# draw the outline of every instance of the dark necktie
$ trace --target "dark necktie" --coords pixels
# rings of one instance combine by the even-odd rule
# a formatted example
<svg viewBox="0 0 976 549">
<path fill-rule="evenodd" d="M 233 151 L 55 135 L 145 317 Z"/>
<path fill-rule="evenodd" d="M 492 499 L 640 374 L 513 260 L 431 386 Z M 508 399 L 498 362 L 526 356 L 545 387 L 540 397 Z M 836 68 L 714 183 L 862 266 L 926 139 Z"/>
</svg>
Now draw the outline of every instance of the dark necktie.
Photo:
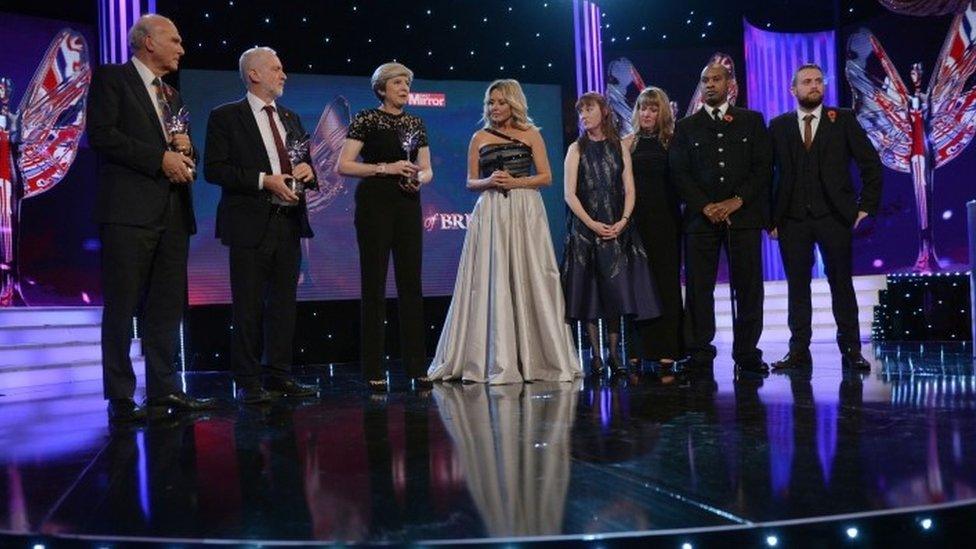
<svg viewBox="0 0 976 549">
<path fill-rule="evenodd" d="M 152 84 L 155 88 L 155 92 L 157 104 L 161 112 L 162 121 L 165 128 L 166 120 L 171 116 L 171 109 L 164 92 L 164 85 L 159 77 L 156 77 L 152 82 Z"/>
<path fill-rule="evenodd" d="M 721 111 L 719 108 L 715 108 L 712 112 L 714 120 L 717 122 L 721 121 Z"/>
<path fill-rule="evenodd" d="M 812 114 L 808 114 L 803 117 L 804 125 L 804 134 L 803 138 L 804 142 L 804 147 L 808 152 L 812 146 L 813 136 L 812 120 L 816 117 Z"/>
<path fill-rule="evenodd" d="M 278 155 L 281 174 L 290 174 L 292 170 L 288 155 L 275 122 L 273 114 L 275 110 L 272 105 L 266 105 L 263 109 L 267 114 L 272 133 L 275 146 Z"/>
</svg>

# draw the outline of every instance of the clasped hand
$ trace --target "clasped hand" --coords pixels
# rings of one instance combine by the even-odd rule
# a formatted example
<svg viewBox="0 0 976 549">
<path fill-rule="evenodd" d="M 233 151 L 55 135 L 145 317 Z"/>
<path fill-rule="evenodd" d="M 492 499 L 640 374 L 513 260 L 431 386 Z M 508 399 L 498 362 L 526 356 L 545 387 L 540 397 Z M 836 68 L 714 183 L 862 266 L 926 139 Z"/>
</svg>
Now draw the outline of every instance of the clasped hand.
<svg viewBox="0 0 976 549">
<path fill-rule="evenodd" d="M 623 231 L 627 224 L 627 220 L 622 219 L 612 224 L 608 224 L 596 221 L 592 221 L 588 226 L 597 236 L 600 240 L 611 240 L 617 238 Z"/>
<path fill-rule="evenodd" d="M 193 160 L 181 152 L 171 151 L 168 150 L 164 152 L 161 167 L 164 174 L 170 182 L 177 184 L 186 184 L 192 182 L 195 178 L 194 172 L 195 164 Z"/>
<path fill-rule="evenodd" d="M 420 166 L 413 163 L 407 160 L 401 160 L 387 165 L 387 173 L 401 176 L 399 183 L 400 188 L 407 192 L 414 193 L 418 191 L 421 185 L 418 179 L 418 175 L 421 169 Z"/>
<path fill-rule="evenodd" d="M 720 202 L 707 204 L 702 211 L 708 220 L 714 224 L 725 222 L 731 224 L 730 216 L 741 208 L 743 202 L 736 198 L 730 198 Z"/>
</svg>

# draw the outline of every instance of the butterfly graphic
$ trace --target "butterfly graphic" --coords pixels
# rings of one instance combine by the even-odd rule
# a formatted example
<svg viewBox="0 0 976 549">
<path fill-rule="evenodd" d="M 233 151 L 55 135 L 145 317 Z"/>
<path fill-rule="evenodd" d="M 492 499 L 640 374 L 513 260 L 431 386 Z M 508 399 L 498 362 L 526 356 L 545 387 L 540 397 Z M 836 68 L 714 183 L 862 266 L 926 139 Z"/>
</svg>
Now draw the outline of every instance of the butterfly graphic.
<svg viewBox="0 0 976 549">
<path fill-rule="evenodd" d="M 940 270 L 934 243 L 932 227 L 932 205 L 934 172 L 958 156 L 971 142 L 976 131 L 976 87 L 967 85 L 976 68 L 976 13 L 971 6 L 956 15 L 951 24 L 928 87 L 923 91 L 923 69 L 921 63 L 913 63 L 910 73 L 912 88 L 906 86 L 880 41 L 868 29 L 861 29 L 850 36 L 847 43 L 848 57 L 846 72 L 854 97 L 854 107 L 857 117 L 888 168 L 912 175 L 920 236 L 918 254 L 912 270 L 919 272 L 932 272 Z"/>
<path fill-rule="evenodd" d="M 28 86 L 17 110 L 11 111 L 9 106 L 13 93 L 13 81 L 0 77 L 0 307 L 13 306 L 18 296 L 26 304 L 20 291 L 18 256 L 20 203 L 50 190 L 60 182 L 67 173 L 75 159 L 79 142 L 85 128 L 85 106 L 91 75 L 87 43 L 79 32 L 65 28 L 53 38 Z"/>
</svg>

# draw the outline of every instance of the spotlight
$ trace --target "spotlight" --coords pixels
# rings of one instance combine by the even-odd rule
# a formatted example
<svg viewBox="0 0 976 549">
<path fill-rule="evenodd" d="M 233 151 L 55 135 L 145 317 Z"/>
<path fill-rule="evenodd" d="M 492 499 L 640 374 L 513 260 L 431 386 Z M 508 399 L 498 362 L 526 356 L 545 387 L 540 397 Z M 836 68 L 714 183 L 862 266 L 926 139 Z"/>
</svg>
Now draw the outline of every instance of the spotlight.
<svg viewBox="0 0 976 549">
<path fill-rule="evenodd" d="M 770 535 L 766 537 L 766 542 L 769 547 L 773 547 L 777 546 L 779 541 L 777 536 L 773 535 Z"/>
<path fill-rule="evenodd" d="M 919 523 L 922 529 L 927 531 L 931 529 L 933 525 L 933 521 L 929 518 L 924 518 Z"/>
<path fill-rule="evenodd" d="M 693 545 L 690 543 L 686 542 L 682 544 L 681 549 L 693 549 Z"/>
<path fill-rule="evenodd" d="M 846 534 L 849 539 L 855 539 L 858 537 L 859 533 L 858 529 L 855 527 L 850 527 L 846 529 Z"/>
</svg>

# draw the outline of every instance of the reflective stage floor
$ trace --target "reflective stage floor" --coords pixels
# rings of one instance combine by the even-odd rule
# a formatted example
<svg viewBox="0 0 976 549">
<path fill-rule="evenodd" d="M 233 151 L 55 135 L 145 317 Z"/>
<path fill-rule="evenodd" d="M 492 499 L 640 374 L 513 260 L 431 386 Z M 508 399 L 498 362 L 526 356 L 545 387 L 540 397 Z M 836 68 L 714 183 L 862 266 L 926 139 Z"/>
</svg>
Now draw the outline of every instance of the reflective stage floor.
<svg viewBox="0 0 976 549">
<path fill-rule="evenodd" d="M 805 523 L 860 524 L 862 538 L 869 534 L 872 513 L 903 513 L 905 521 L 931 520 L 938 508 L 960 508 L 972 518 L 976 493 L 976 380 L 969 345 L 915 345 L 867 348 L 875 368 L 864 374 L 842 371 L 833 345 L 814 346 L 814 369 L 806 374 L 734 375 L 728 358 L 718 359 L 713 373 L 645 374 L 604 380 L 500 386 L 441 384 L 426 392 L 412 392 L 395 376 L 391 394 L 369 394 L 352 364 L 302 369 L 302 381 L 319 383 L 320 398 L 280 401 L 268 407 L 239 407 L 231 400 L 232 384 L 227 373 L 187 374 L 189 393 L 226 399 L 226 408 L 210 415 L 159 421 L 137 429 L 108 430 L 99 382 L 18 390 L 0 398 L 0 529 L 30 543 L 37 538 L 55 546 L 59 540 L 241 540 L 269 542 L 426 542 L 548 539 L 621 541 L 633 535 L 679 547 L 681 539 L 721 541 L 721 533 L 751 531 L 763 536 Z M 783 349 L 767 349 L 767 359 L 779 358 Z"/>
</svg>

